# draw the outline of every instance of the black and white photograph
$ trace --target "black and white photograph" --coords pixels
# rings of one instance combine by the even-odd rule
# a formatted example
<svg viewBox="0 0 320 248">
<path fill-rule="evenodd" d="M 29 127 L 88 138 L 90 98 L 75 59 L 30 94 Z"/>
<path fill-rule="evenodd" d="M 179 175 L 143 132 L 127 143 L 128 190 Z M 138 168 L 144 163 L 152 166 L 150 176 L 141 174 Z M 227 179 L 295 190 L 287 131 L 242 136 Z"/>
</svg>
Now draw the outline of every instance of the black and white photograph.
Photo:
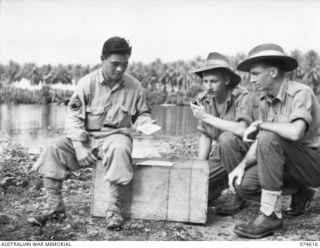
<svg viewBox="0 0 320 248">
<path fill-rule="evenodd" d="M 259 246 L 318 247 L 320 238 L 320 1 L 313 0 L 0 0 L 0 247 L 40 246 L 45 247 L 99 247 L 124 245 L 157 246 Z"/>
</svg>

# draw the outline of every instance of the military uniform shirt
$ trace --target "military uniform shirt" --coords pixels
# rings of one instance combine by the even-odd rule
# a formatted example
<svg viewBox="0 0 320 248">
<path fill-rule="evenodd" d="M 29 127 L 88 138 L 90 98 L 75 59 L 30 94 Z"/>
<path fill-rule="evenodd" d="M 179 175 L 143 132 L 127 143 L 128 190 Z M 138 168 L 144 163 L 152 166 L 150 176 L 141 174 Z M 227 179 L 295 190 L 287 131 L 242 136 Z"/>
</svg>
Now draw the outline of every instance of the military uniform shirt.
<svg viewBox="0 0 320 248">
<path fill-rule="evenodd" d="M 240 121 L 245 121 L 249 126 L 253 119 L 253 101 L 249 95 L 248 91 L 241 87 L 237 86 L 228 93 L 224 108 L 224 111 L 220 116 L 215 106 L 215 97 L 207 97 L 200 102 L 204 105 L 205 111 L 213 116 L 226 120 L 239 122 Z M 220 135 L 223 131 L 216 128 L 204 122 L 200 121 L 197 129 L 201 132 L 216 140 L 218 139 Z M 201 98 L 201 95 L 198 97 Z"/>
<path fill-rule="evenodd" d="M 73 140 L 85 141 L 88 139 L 88 135 L 96 138 L 108 136 L 113 133 L 122 133 L 127 134 L 133 123 L 138 122 L 142 122 L 147 119 L 151 119 L 150 110 L 146 102 L 146 96 L 145 91 L 138 80 L 128 74 L 124 74 L 123 79 L 115 84 L 112 89 L 105 82 L 102 73 L 102 69 L 100 68 L 80 79 L 72 96 L 68 106 L 68 111 L 66 119 L 66 133 L 67 137 Z"/>
<path fill-rule="evenodd" d="M 270 98 L 265 92 L 260 96 L 259 119 L 264 121 L 277 122 L 292 122 L 298 119 L 304 120 L 307 126 L 307 129 L 305 134 L 301 141 L 306 146 L 318 148 L 320 147 L 320 107 L 319 102 L 311 88 L 304 84 L 293 81 L 289 81 L 288 79 L 284 79 L 278 94 L 275 98 Z"/>
</svg>

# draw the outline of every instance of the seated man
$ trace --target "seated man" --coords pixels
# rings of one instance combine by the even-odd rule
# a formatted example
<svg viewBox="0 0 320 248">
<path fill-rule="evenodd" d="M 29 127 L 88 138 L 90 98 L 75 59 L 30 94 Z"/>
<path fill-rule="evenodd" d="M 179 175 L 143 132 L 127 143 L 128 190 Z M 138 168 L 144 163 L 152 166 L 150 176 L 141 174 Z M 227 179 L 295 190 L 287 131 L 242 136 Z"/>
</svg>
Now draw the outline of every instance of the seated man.
<svg viewBox="0 0 320 248">
<path fill-rule="evenodd" d="M 236 188 L 237 192 L 241 192 L 242 196 L 250 195 L 250 188 L 245 184 L 246 178 L 252 178 L 261 189 L 255 188 L 261 193 L 260 206 L 260 214 L 255 220 L 245 224 L 236 225 L 234 231 L 238 235 L 250 238 L 261 238 L 272 233 L 277 230 L 282 229 L 283 225 L 281 207 L 281 197 L 285 186 L 294 186 L 298 189 L 292 198 L 291 208 L 287 213 L 291 215 L 298 215 L 303 213 L 306 203 L 311 200 L 313 193 L 308 187 L 320 187 L 320 106 L 318 100 L 310 87 L 304 84 L 289 80 L 285 76 L 285 72 L 291 71 L 297 68 L 298 62 L 293 58 L 285 55 L 283 49 L 275 44 L 262 44 L 252 49 L 249 53 L 249 58 L 238 65 L 238 70 L 250 73 L 250 81 L 256 85 L 256 89 L 261 93 L 259 105 L 259 120 L 252 123 L 244 133 L 244 141 L 254 141 L 242 162 L 229 174 L 229 185 Z M 258 132 L 257 140 L 254 140 L 248 137 Z"/>
<path fill-rule="evenodd" d="M 233 72 L 227 60 L 223 55 L 214 52 L 209 54 L 205 65 L 193 71 L 197 75 L 202 78 L 202 83 L 204 84 L 205 90 L 191 106 L 194 116 L 199 119 L 200 123 L 198 127 L 200 132 L 199 147 L 199 159 L 208 160 L 213 140 L 217 140 L 217 144 L 212 156 L 209 160 L 209 204 L 220 196 L 223 189 L 227 187 L 227 176 L 243 158 L 249 148 L 249 144 L 242 141 L 243 132 L 252 121 L 253 111 L 253 104 L 248 91 L 238 86 L 240 80 L 240 76 Z M 239 197 L 235 197 L 233 203 L 222 207 L 216 206 L 216 212 L 222 215 L 238 213 L 248 203 Z"/>
<path fill-rule="evenodd" d="M 40 156 L 34 167 L 43 177 L 44 186 L 48 194 L 48 207 L 44 212 L 28 219 L 30 223 L 41 226 L 45 225 L 46 221 L 56 218 L 65 217 L 65 208 L 61 194 L 62 184 L 67 170 L 74 170 L 85 167 L 92 167 L 99 157 L 105 168 L 104 175 L 110 195 L 106 208 L 107 229 L 120 229 L 123 223 L 123 218 L 121 212 L 121 202 L 125 187 L 131 180 L 133 176 L 133 170 L 131 162 L 132 140 L 129 131 L 133 123 L 138 127 L 144 124 L 153 122 L 150 116 L 150 111 L 147 105 L 145 92 L 137 79 L 125 73 L 131 53 L 131 47 L 125 39 L 118 37 L 113 37 L 104 42 L 101 58 L 102 64 L 100 68 L 92 72 L 80 79 L 68 106 L 68 111 L 66 121 L 66 136 L 50 142 Z"/>
</svg>

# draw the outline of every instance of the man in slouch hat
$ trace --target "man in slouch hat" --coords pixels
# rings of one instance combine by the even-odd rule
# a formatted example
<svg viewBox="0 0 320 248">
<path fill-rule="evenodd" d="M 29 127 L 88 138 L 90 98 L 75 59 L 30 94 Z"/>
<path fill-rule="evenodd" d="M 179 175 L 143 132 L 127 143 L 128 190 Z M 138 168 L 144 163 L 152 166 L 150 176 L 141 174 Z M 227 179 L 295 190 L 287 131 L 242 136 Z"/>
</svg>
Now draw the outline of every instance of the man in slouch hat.
<svg viewBox="0 0 320 248">
<path fill-rule="evenodd" d="M 260 202 L 260 213 L 258 217 L 246 224 L 235 225 L 234 232 L 240 236 L 250 238 L 261 238 L 283 228 L 281 204 L 281 195 L 286 194 L 285 190 L 288 186 L 296 190 L 292 197 L 291 207 L 284 212 L 290 216 L 296 216 L 303 213 L 306 205 L 312 199 L 314 192 L 308 187 L 320 187 L 320 105 L 311 88 L 304 84 L 289 80 L 284 73 L 297 69 L 298 63 L 294 58 L 287 56 L 279 45 L 273 44 L 261 44 L 252 49 L 249 53 L 249 58 L 240 63 L 236 69 L 250 73 L 250 81 L 255 84 L 257 90 L 260 94 L 259 109 L 259 120 L 252 123 L 244 133 L 243 141 L 253 142 L 246 156 L 229 175 L 229 186 L 234 188 L 243 198 L 253 196 L 252 185 L 245 185 L 246 178 L 250 178 L 256 182 L 256 189 Z M 256 138 L 253 136 L 258 132 Z"/>
<path fill-rule="evenodd" d="M 208 55 L 205 65 L 193 71 L 197 75 L 201 78 L 205 89 L 191 105 L 194 116 L 199 120 L 198 130 L 200 131 L 199 148 L 199 159 L 209 160 L 209 204 L 220 196 L 223 189 L 227 188 L 228 175 L 241 161 L 249 148 L 249 143 L 242 142 L 242 137 L 245 130 L 253 120 L 253 101 L 249 95 L 248 91 L 238 85 L 241 79 L 240 76 L 233 71 L 226 57 L 219 53 L 213 52 Z M 216 212 L 221 215 L 228 215 L 237 213 L 249 203 L 237 195 L 229 203 L 216 206 Z M 212 153 L 212 156 L 209 157 L 211 150 L 213 140 L 217 141 L 216 146 Z"/>
</svg>

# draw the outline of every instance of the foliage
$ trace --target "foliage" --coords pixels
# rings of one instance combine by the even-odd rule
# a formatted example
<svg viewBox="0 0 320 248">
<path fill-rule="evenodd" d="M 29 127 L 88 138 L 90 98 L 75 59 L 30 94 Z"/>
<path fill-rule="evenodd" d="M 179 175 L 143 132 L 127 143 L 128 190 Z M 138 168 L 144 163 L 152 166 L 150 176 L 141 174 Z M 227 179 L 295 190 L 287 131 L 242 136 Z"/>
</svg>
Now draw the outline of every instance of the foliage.
<svg viewBox="0 0 320 248">
<path fill-rule="evenodd" d="M 186 61 L 179 60 L 172 62 L 164 63 L 159 59 L 148 64 L 144 64 L 140 62 L 132 62 L 127 71 L 137 78 L 147 90 L 149 103 L 154 104 L 168 103 L 181 104 L 187 103 L 202 89 L 201 80 L 195 75 L 191 71 L 204 63 L 204 59 L 198 56 L 194 60 Z M 31 103 L 36 102 L 52 102 L 53 94 L 45 95 L 47 92 L 36 92 L 42 96 L 37 98 L 30 92 L 14 92 L 13 85 L 17 82 L 27 78 L 31 85 L 45 85 L 51 88 L 56 84 L 69 85 L 75 85 L 81 77 L 99 67 L 99 65 L 90 66 L 77 64 L 75 65 L 46 65 L 38 66 L 33 63 L 26 63 L 21 65 L 10 60 L 7 64 L 0 64 L 0 102 L 8 101 L 25 102 Z M 320 95 L 320 58 L 316 51 L 311 50 L 305 53 L 305 54 L 298 50 L 293 50 L 290 55 L 297 59 L 299 63 L 299 67 L 294 71 L 289 74 L 290 78 L 300 81 L 308 85 L 313 89 L 315 93 Z M 228 56 L 232 68 L 236 69 L 236 65 L 247 56 L 239 53 L 234 56 Z M 254 91 L 253 85 L 249 83 L 248 73 L 238 72 L 242 78 L 241 85 L 248 88 L 250 91 Z M 71 93 L 64 93 L 60 94 L 63 99 L 61 101 L 67 100 Z M 59 101 L 55 98 L 54 101 Z"/>
</svg>

